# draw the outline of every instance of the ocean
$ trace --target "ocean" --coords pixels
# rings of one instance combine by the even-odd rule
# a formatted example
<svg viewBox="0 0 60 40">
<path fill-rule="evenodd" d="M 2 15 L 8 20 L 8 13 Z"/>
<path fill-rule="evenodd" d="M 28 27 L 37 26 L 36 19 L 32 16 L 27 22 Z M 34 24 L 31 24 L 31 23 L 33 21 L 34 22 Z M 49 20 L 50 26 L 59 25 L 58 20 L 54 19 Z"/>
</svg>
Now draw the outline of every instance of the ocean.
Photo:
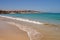
<svg viewBox="0 0 60 40">
<path fill-rule="evenodd" d="M 40 22 L 44 23 L 55 24 L 60 24 L 60 13 L 35 13 L 37 14 L 30 13 L 32 14 L 1 14 L 4 16 L 10 16 L 16 18 L 21 18 L 31 20 Z"/>
</svg>

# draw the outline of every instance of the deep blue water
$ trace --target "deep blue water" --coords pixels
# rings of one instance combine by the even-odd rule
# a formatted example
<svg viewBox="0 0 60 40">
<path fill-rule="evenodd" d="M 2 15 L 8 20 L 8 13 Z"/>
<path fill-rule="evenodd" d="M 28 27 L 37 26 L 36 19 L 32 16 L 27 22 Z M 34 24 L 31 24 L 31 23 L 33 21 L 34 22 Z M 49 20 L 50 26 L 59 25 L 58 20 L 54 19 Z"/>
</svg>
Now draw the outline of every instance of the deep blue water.
<svg viewBox="0 0 60 40">
<path fill-rule="evenodd" d="M 59 24 L 60 24 L 60 13 L 38 13 L 36 14 L 3 14 L 1 15 L 8 16 L 17 17 L 27 19 L 38 21 L 46 23 Z"/>
</svg>

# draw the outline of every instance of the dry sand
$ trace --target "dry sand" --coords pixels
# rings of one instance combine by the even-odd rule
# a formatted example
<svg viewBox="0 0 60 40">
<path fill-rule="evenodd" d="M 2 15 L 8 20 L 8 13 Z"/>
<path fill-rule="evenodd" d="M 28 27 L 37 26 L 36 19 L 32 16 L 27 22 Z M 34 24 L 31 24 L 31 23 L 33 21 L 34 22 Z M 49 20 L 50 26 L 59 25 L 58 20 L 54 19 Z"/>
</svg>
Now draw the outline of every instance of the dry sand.
<svg viewBox="0 0 60 40">
<path fill-rule="evenodd" d="M 0 40 L 29 40 L 27 33 L 21 30 L 14 25 L 9 24 L 4 21 L 1 21 L 0 19 Z"/>
</svg>

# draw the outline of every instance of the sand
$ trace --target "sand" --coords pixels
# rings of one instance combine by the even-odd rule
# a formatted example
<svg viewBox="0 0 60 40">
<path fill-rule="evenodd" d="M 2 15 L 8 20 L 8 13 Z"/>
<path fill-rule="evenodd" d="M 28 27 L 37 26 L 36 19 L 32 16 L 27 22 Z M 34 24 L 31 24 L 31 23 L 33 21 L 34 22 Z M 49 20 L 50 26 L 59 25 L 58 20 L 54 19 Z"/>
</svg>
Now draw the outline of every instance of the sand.
<svg viewBox="0 0 60 40">
<path fill-rule="evenodd" d="M 6 23 L 8 22 L 2 21 L 0 19 L 0 40 L 29 40 L 29 38 L 26 32 L 19 29 L 17 26 Z"/>
</svg>

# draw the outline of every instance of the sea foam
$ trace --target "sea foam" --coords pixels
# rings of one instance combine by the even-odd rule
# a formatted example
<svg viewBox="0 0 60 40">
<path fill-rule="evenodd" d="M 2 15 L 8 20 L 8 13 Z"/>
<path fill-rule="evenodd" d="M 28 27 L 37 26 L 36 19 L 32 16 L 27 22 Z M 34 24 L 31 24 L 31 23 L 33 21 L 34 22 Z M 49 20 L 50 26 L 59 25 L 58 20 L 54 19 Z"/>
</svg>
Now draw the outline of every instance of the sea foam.
<svg viewBox="0 0 60 40">
<path fill-rule="evenodd" d="M 13 19 L 26 22 L 37 24 L 43 24 L 43 23 L 36 21 L 29 20 L 29 19 L 17 18 L 6 16 L 2 16 L 0 14 L 1 17 L 10 18 L 8 19 Z"/>
<path fill-rule="evenodd" d="M 41 33 L 32 28 L 25 26 L 12 22 L 6 22 L 10 24 L 16 25 L 19 29 L 24 31 L 27 32 L 28 36 L 30 39 L 31 40 L 41 40 L 41 39 L 43 36 Z"/>
<path fill-rule="evenodd" d="M 28 36 L 29 36 L 30 40 L 41 40 L 42 36 L 43 37 L 42 33 L 39 32 L 32 28 L 26 26 L 22 26 L 19 24 L 12 22 L 7 22 L 7 23 L 15 25 L 20 29 L 26 32 L 27 32 Z M 29 20 L 27 19 L 17 18 L 6 16 L 1 16 L 0 14 L 0 17 L 3 17 L 16 20 L 27 22 L 37 24 L 44 24 L 39 22 Z"/>
</svg>

